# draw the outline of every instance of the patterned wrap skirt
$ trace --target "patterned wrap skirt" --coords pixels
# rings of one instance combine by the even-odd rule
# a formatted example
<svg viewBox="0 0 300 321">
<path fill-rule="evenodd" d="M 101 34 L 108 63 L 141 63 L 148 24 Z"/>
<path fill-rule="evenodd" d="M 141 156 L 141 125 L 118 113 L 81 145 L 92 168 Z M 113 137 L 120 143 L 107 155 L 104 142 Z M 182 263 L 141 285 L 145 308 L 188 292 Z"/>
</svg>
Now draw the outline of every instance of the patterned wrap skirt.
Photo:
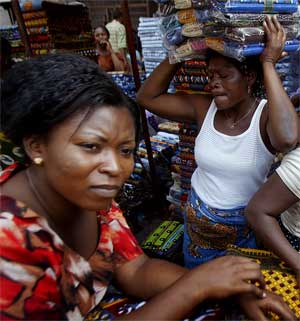
<svg viewBox="0 0 300 321">
<path fill-rule="evenodd" d="M 189 269 L 220 256 L 224 256 L 228 245 L 230 244 L 246 248 L 257 248 L 255 237 L 253 232 L 247 224 L 244 214 L 245 207 L 240 207 L 228 210 L 217 209 L 210 207 L 201 200 L 192 188 L 186 205 L 184 216 L 184 234 L 183 249 L 185 265 Z"/>
</svg>

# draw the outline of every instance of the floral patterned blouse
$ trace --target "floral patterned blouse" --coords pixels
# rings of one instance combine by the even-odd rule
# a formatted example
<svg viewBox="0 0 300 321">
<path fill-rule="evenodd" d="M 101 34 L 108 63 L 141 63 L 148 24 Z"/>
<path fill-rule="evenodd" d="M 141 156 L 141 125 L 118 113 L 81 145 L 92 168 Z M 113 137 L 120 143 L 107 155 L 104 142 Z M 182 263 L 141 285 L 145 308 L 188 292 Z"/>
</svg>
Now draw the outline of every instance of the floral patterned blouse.
<svg viewBox="0 0 300 321">
<path fill-rule="evenodd" d="M 65 245 L 58 235 L 51 229 L 46 220 L 22 203 L 5 195 L 0 195 L 1 210 L 0 215 L 0 265 L 1 269 L 0 280 L 0 320 L 82 320 L 88 312 L 101 302 L 115 269 L 126 262 L 139 256 L 143 252 L 132 234 L 122 213 L 117 204 L 113 203 L 110 211 L 99 211 L 100 240 L 96 252 L 87 260 Z"/>
</svg>

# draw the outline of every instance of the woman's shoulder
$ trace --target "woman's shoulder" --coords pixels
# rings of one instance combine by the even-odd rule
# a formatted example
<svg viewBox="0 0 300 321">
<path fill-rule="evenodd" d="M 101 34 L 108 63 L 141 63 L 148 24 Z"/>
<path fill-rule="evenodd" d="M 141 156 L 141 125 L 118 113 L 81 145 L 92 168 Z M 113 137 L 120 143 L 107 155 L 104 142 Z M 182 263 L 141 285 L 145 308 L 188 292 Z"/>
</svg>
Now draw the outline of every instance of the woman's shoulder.
<svg viewBox="0 0 300 321">
<path fill-rule="evenodd" d="M 279 176 L 283 181 L 288 188 L 300 199 L 300 148 L 298 145 L 298 147 L 286 154 L 283 159 L 280 166 L 276 169 L 276 171 Z"/>
</svg>

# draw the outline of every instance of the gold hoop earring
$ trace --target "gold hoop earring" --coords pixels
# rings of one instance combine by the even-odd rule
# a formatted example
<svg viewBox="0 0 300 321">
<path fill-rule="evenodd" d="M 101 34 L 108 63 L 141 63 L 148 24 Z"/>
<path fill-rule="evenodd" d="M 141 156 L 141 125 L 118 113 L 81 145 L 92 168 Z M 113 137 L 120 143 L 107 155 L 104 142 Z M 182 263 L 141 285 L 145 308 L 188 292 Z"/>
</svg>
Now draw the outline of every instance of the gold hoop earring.
<svg viewBox="0 0 300 321">
<path fill-rule="evenodd" d="M 38 165 L 36 166 L 41 166 L 43 163 L 44 162 L 42 157 L 35 157 L 33 160 L 34 164 Z"/>
</svg>

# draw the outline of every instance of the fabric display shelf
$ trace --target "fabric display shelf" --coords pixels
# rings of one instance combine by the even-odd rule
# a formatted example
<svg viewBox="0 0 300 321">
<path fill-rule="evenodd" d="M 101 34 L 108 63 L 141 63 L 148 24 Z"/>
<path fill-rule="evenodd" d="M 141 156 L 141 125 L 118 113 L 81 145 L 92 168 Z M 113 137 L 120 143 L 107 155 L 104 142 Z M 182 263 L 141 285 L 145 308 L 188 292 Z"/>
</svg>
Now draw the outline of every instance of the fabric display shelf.
<svg viewBox="0 0 300 321">
<path fill-rule="evenodd" d="M 54 52 L 74 52 L 79 54 L 96 60 L 96 54 L 91 26 L 88 13 L 88 9 L 83 3 L 77 2 L 70 4 L 62 0 L 53 1 L 41 0 L 20 0 L 20 5 L 23 17 L 30 43 L 33 55 L 39 55 Z"/>
<path fill-rule="evenodd" d="M 2 25 L 4 26 L 0 26 L 0 36 L 6 39 L 9 43 L 11 47 L 11 56 L 12 60 L 16 62 L 24 59 L 25 54 L 24 49 L 25 51 L 20 35 L 17 25 Z"/>
<path fill-rule="evenodd" d="M 167 52 L 163 45 L 162 36 L 159 28 L 159 24 L 160 18 L 158 17 L 149 18 L 143 17 L 139 17 L 138 35 L 141 41 L 145 69 L 147 74 L 150 74 L 155 68 L 163 59 L 167 57 Z"/>
<path fill-rule="evenodd" d="M 179 217 L 183 218 L 182 214 L 188 195 L 190 189 L 191 179 L 192 174 L 196 167 L 194 156 L 194 144 L 197 134 L 197 126 L 190 124 L 180 124 L 179 137 L 178 150 L 172 158 L 172 164 L 171 168 L 173 181 L 174 182 L 169 191 L 169 195 L 167 196 L 167 200 L 173 205 L 172 209 Z"/>
<path fill-rule="evenodd" d="M 295 52 L 297 53 L 292 53 L 283 59 L 279 61 L 276 65 L 276 69 L 280 76 L 285 90 L 290 96 L 294 93 L 296 92 L 300 85 L 300 81 L 299 52 Z"/>
<path fill-rule="evenodd" d="M 136 88 L 133 75 L 122 72 L 110 72 L 108 73 L 116 84 L 121 88 L 123 92 L 131 98 L 134 99 L 136 98 Z M 142 84 L 145 80 L 145 75 L 144 73 L 140 73 L 140 79 Z"/>
<path fill-rule="evenodd" d="M 49 30 L 56 51 L 68 51 L 75 52 L 84 56 L 86 56 L 96 60 L 96 54 L 92 30 L 87 7 L 82 3 L 78 2 L 72 5 L 68 5 L 43 1 L 42 5 L 47 14 Z"/>
<path fill-rule="evenodd" d="M 48 23 L 48 19 L 45 11 L 41 8 L 38 10 L 22 12 L 23 17 L 30 43 L 31 48 L 33 55 L 39 55 L 46 54 L 50 52 L 54 49 L 54 45 L 51 39 L 49 32 Z M 26 8 L 30 8 L 33 10 L 31 7 L 23 7 Z"/>
<path fill-rule="evenodd" d="M 177 92 L 178 91 L 186 91 L 187 93 L 191 90 L 199 93 L 203 93 L 208 92 L 207 84 L 208 82 L 207 67 L 205 61 L 201 60 L 191 60 L 183 63 L 182 67 L 178 70 L 173 80 L 173 84 Z"/>
<path fill-rule="evenodd" d="M 136 160 L 133 173 L 123 186 L 118 196 L 117 201 L 124 212 L 129 224 L 134 231 L 137 232 L 142 229 L 143 221 L 151 208 L 154 208 L 154 204 L 153 200 L 154 194 L 149 173 L 149 166 L 146 149 L 144 141 L 141 141 L 138 148 Z M 158 133 L 150 138 L 153 155 L 158 177 L 160 178 L 161 190 L 166 195 L 172 182 L 170 170 L 171 159 L 177 149 L 178 139 L 178 135 L 160 130 Z M 168 126 L 174 130 L 174 127 Z"/>
<path fill-rule="evenodd" d="M 246 56 L 258 55 L 263 51 L 265 46 L 264 39 L 264 33 L 262 24 L 266 16 L 276 14 L 280 23 L 284 26 L 287 36 L 285 47 L 285 51 L 292 52 L 299 50 L 299 14 L 297 13 L 298 5 L 297 0 L 272 0 L 268 1 L 254 0 L 228 0 L 225 2 L 214 0 L 205 1 L 201 0 L 173 0 L 175 6 L 176 12 L 162 18 L 160 27 L 163 37 L 164 44 L 168 51 L 170 62 L 174 63 L 201 57 L 205 55 L 207 48 L 211 48 L 225 55 L 242 61 Z"/>
</svg>

